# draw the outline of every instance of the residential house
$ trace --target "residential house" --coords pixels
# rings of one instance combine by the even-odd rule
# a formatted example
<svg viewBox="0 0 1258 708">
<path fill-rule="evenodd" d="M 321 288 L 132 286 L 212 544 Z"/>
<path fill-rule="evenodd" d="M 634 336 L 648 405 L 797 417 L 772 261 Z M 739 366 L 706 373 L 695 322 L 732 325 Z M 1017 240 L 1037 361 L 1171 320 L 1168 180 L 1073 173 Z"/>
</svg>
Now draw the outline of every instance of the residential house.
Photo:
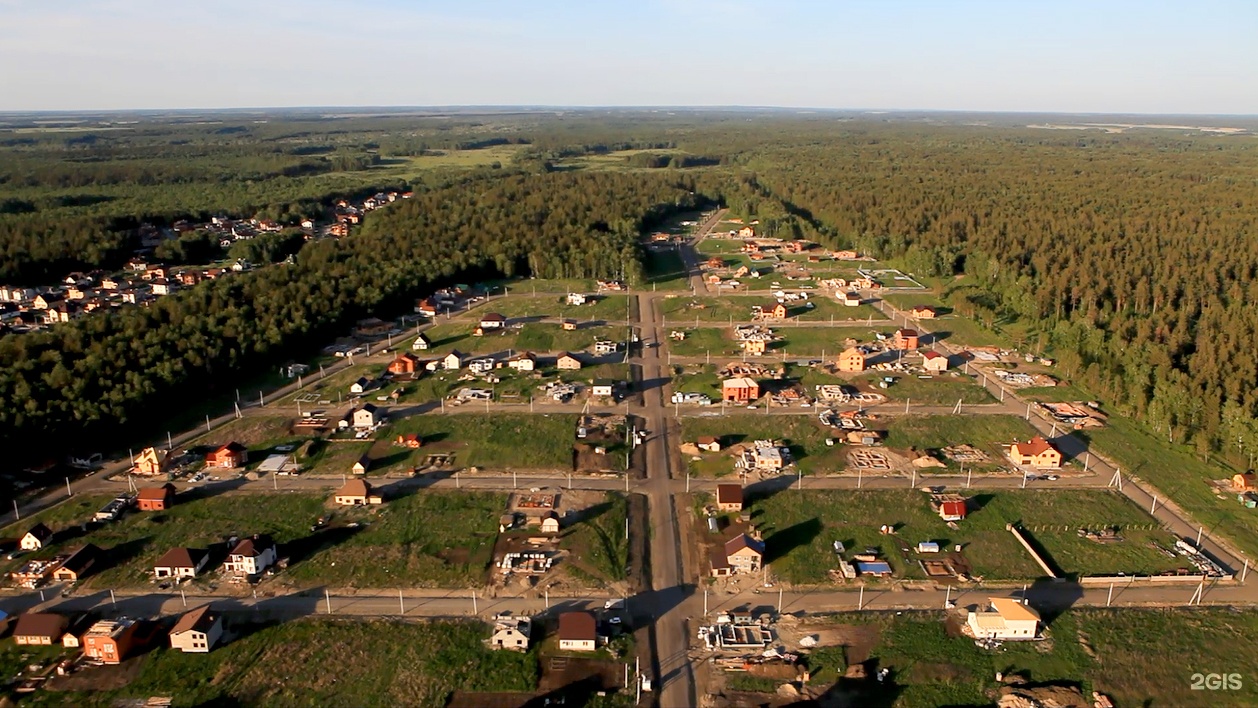
<svg viewBox="0 0 1258 708">
<path fill-rule="evenodd" d="M 524 652 L 528 650 L 531 632 L 531 619 L 527 617 L 518 617 L 507 615 L 496 619 L 494 631 L 490 639 L 490 646 L 494 649 L 505 649 Z"/>
<path fill-rule="evenodd" d="M 164 278 L 154 280 L 151 285 L 152 292 L 156 295 L 168 295 L 175 291 L 178 287 L 178 283 Z"/>
<path fill-rule="evenodd" d="M 559 370 L 580 370 L 582 367 L 582 361 L 572 354 L 568 352 L 562 352 L 557 359 L 556 365 Z"/>
<path fill-rule="evenodd" d="M 353 427 L 356 429 L 369 429 L 374 427 L 381 421 L 382 417 L 379 413 L 379 409 L 374 404 L 364 404 L 362 407 L 354 409 L 350 415 Z"/>
<path fill-rule="evenodd" d="M 439 310 L 438 305 L 431 297 L 417 302 L 414 308 L 415 313 L 428 318 L 435 318 Z"/>
<path fill-rule="evenodd" d="M 535 370 L 536 366 L 536 357 L 530 352 L 523 352 L 513 356 L 507 360 L 507 365 L 514 370 L 523 372 L 527 371 L 530 372 Z"/>
<path fill-rule="evenodd" d="M 140 489 L 137 494 L 137 506 L 142 511 L 164 511 L 169 509 L 175 504 L 176 490 L 173 484 L 167 483 L 159 487 L 145 487 Z"/>
<path fill-rule="evenodd" d="M 228 469 L 243 467 L 247 461 L 247 447 L 237 442 L 233 441 L 220 447 L 206 456 L 206 462 L 209 467 Z"/>
<path fill-rule="evenodd" d="M 752 574 L 759 571 L 762 564 L 764 552 L 764 543 L 743 533 L 728 540 L 722 549 L 714 551 L 712 557 L 712 576 L 718 576 L 740 574 Z"/>
<path fill-rule="evenodd" d="M 558 516 L 553 510 L 543 515 L 540 524 L 540 529 L 542 534 L 557 535 L 560 531 L 560 521 Z"/>
<path fill-rule="evenodd" d="M 766 354 L 768 342 L 763 339 L 742 340 L 741 347 L 747 355 L 762 355 Z"/>
<path fill-rule="evenodd" d="M 505 327 L 507 322 L 506 317 L 498 313 L 491 313 L 484 314 L 480 319 L 479 326 L 485 331 L 501 329 Z"/>
<path fill-rule="evenodd" d="M 1040 614 L 1023 602 L 1013 598 L 989 598 L 989 611 L 969 612 L 967 616 L 967 626 L 976 638 L 1004 640 L 1034 640 L 1038 634 Z"/>
<path fill-rule="evenodd" d="M 1232 486 L 1234 491 L 1241 492 L 1255 491 L 1258 490 L 1258 477 L 1252 470 L 1247 472 L 1235 474 L 1232 478 Z"/>
<path fill-rule="evenodd" d="M 745 239 L 754 238 L 755 234 L 754 229 L 749 226 L 745 226 L 738 230 L 737 234 L 739 238 Z"/>
<path fill-rule="evenodd" d="M 413 433 L 399 435 L 395 441 L 397 445 L 411 449 L 417 449 L 423 446 L 422 439 L 420 435 Z"/>
<path fill-rule="evenodd" d="M 617 352 L 619 348 L 619 343 L 611 340 L 600 340 L 595 341 L 594 348 L 596 355 L 605 355 Z"/>
<path fill-rule="evenodd" d="M 368 471 L 371 465 L 371 459 L 369 455 L 363 455 L 354 463 L 351 470 L 354 475 L 363 475 Z"/>
<path fill-rule="evenodd" d="M 761 319 L 785 319 L 787 315 L 787 310 L 785 305 L 779 301 L 762 305 L 753 306 L 753 317 L 757 317 Z"/>
<path fill-rule="evenodd" d="M 22 614 L 18 617 L 13 632 L 14 642 L 19 645 L 52 645 L 60 639 L 69 625 L 68 617 L 59 614 L 39 612 Z"/>
<path fill-rule="evenodd" d="M 863 372 L 866 368 L 866 356 L 863 350 L 856 347 L 850 347 L 842 352 L 839 356 L 838 361 L 838 368 L 839 372 L 856 373 Z"/>
<path fill-rule="evenodd" d="M 574 320 L 570 319 L 563 319 L 561 322 L 561 327 L 563 331 L 576 331 L 578 327 L 578 323 Z"/>
<path fill-rule="evenodd" d="M 468 365 L 469 370 L 473 373 L 486 373 L 492 371 L 495 367 L 495 359 L 486 357 L 472 360 Z"/>
<path fill-rule="evenodd" d="M 919 305 L 911 308 L 910 315 L 916 319 L 934 319 L 937 315 L 937 310 L 933 307 L 925 305 Z"/>
<path fill-rule="evenodd" d="M 597 379 L 593 381 L 592 390 L 592 395 L 596 397 L 612 397 L 616 382 L 606 379 Z"/>
<path fill-rule="evenodd" d="M 334 495 L 334 501 L 337 505 L 346 506 L 354 506 L 377 505 L 383 502 L 382 496 L 373 493 L 372 485 L 361 479 L 349 479 Z"/>
<path fill-rule="evenodd" d="M 31 551 L 39 550 L 45 547 L 53 538 L 53 532 L 49 527 L 42 523 L 38 523 L 31 527 L 28 531 L 20 540 L 20 547 L 22 550 Z"/>
<path fill-rule="evenodd" d="M 387 367 L 388 372 L 398 375 L 414 374 L 417 370 L 420 360 L 410 353 L 403 353 L 394 359 Z"/>
<path fill-rule="evenodd" d="M 746 403 L 758 399 L 760 395 L 759 387 L 756 381 L 747 377 L 737 377 L 722 381 L 722 400 L 738 403 Z"/>
<path fill-rule="evenodd" d="M 153 447 L 147 447 L 135 459 L 135 472 L 142 475 L 158 475 L 163 473 L 168 457 L 166 452 Z"/>
<path fill-rule="evenodd" d="M 232 550 L 224 566 L 227 571 L 248 576 L 254 576 L 260 574 L 277 561 L 277 546 L 269 535 L 255 535 L 240 541 Z"/>
<path fill-rule="evenodd" d="M 598 637 L 595 618 L 592 613 L 585 611 L 572 611 L 559 614 L 558 621 L 558 633 L 559 649 L 565 651 L 596 651 Z"/>
<path fill-rule="evenodd" d="M 424 333 L 420 333 L 416 338 L 412 344 L 412 350 L 418 351 L 427 350 L 431 347 L 431 341 Z"/>
<path fill-rule="evenodd" d="M 1024 443 L 1016 442 L 1010 446 L 1009 456 L 1015 464 L 1032 467 L 1036 469 L 1057 469 L 1061 467 L 1062 461 L 1062 454 L 1054 445 L 1041 436 L 1037 436 Z"/>
<path fill-rule="evenodd" d="M 39 310 L 47 310 L 52 308 L 63 302 L 63 298 L 58 294 L 46 293 L 42 293 L 35 296 L 32 305 L 33 308 Z"/>
<path fill-rule="evenodd" d="M 89 543 L 71 553 L 52 574 L 54 579 L 63 582 L 76 582 L 90 574 L 93 567 L 101 556 L 101 549 L 94 545 Z"/>
<path fill-rule="evenodd" d="M 916 350 L 919 345 L 919 334 L 915 329 L 902 328 L 897 330 L 894 336 L 893 341 L 894 348 L 904 350 Z"/>
<path fill-rule="evenodd" d="M 702 436 L 697 439 L 697 447 L 701 450 L 709 452 L 719 452 L 721 449 L 721 443 L 720 438 L 713 436 Z"/>
<path fill-rule="evenodd" d="M 179 547 L 169 550 L 154 563 L 154 577 L 159 579 L 164 578 L 191 578 L 195 577 L 204 570 L 209 561 L 210 555 L 208 550 Z"/>
<path fill-rule="evenodd" d="M 221 640 L 223 633 L 222 615 L 218 612 L 211 610 L 209 604 L 183 614 L 172 629 L 169 636 L 171 648 L 186 653 L 207 653 Z"/>
<path fill-rule="evenodd" d="M 739 484 L 718 484 L 716 497 L 717 501 L 717 507 L 719 511 L 736 512 L 741 512 L 744 504 L 744 492 L 743 487 Z"/>
<path fill-rule="evenodd" d="M 567 298 L 567 304 L 569 305 L 580 306 L 586 304 L 587 300 L 586 295 L 579 293 L 568 293 Z"/>
<path fill-rule="evenodd" d="M 141 623 L 132 619 L 120 618 L 116 620 L 100 620 L 91 626 L 81 639 L 84 656 L 107 664 L 119 664 L 131 654 L 140 644 L 139 631 L 142 627 Z"/>
<path fill-rule="evenodd" d="M 949 357 L 943 354 L 933 351 L 925 351 L 923 354 L 923 365 L 925 370 L 929 372 L 938 373 L 946 372 L 949 367 Z"/>
<path fill-rule="evenodd" d="M 372 381 L 365 377 L 361 377 L 349 386 L 349 393 L 353 395 L 361 395 L 372 388 Z"/>
<path fill-rule="evenodd" d="M 462 367 L 465 355 L 457 350 L 453 350 L 442 359 L 444 369 L 451 370 L 457 370 Z"/>
<path fill-rule="evenodd" d="M 965 500 L 957 495 L 948 495 L 938 500 L 937 507 L 937 511 L 940 517 L 945 521 L 953 522 L 963 520 L 967 514 L 967 504 Z"/>
<path fill-rule="evenodd" d="M 839 300 L 844 306 L 853 307 L 859 306 L 862 302 L 860 294 L 856 292 L 848 291 L 839 295 Z"/>
</svg>

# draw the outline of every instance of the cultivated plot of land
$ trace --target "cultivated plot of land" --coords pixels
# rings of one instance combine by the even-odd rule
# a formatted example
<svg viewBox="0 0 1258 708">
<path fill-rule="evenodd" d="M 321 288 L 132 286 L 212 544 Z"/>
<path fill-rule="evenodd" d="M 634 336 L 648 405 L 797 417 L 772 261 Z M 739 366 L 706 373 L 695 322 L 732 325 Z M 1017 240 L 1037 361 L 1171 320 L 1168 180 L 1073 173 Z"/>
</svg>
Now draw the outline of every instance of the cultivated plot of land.
<svg viewBox="0 0 1258 708">
<path fill-rule="evenodd" d="M 137 676 L 126 687 L 105 691 L 45 691 L 35 695 L 37 705 L 111 706 L 123 698 L 172 697 L 175 705 L 240 705 L 263 706 L 321 705 L 388 706 L 405 705 L 444 706 L 452 691 L 531 691 L 536 688 L 539 670 L 536 654 L 489 650 L 482 642 L 491 635 L 488 625 L 478 622 L 409 623 L 381 621 L 302 620 L 267 626 L 234 625 L 232 632 L 241 635 L 208 654 L 188 654 L 161 648 L 142 658 Z M 73 678 L 91 678 L 87 672 Z"/>
<path fill-rule="evenodd" d="M 1258 617 L 1228 610 L 1203 608 L 1192 610 L 1074 610 L 1050 619 L 1051 643 L 1006 643 L 996 652 L 984 650 L 955 630 L 961 621 L 946 622 L 944 612 L 888 613 L 846 613 L 798 626 L 798 633 L 820 635 L 829 650 L 840 648 L 840 658 L 823 651 L 817 682 L 832 680 L 831 664 L 852 665 L 869 661 L 876 667 L 891 669 L 888 682 L 853 682 L 835 689 L 858 705 L 894 705 L 909 708 L 930 708 L 943 705 L 988 705 L 1000 685 L 993 680 L 997 672 L 1019 676 L 1032 684 L 1059 682 L 1070 686 L 1083 682 L 1084 693 L 1095 689 L 1110 696 L 1117 705 L 1186 706 L 1203 704 L 1202 690 L 1192 690 L 1192 674 L 1222 672 L 1210 667 L 1222 664 L 1248 678 L 1258 669 L 1258 660 L 1252 650 L 1258 631 Z M 1246 706 L 1258 701 L 1258 688 L 1246 682 L 1239 691 L 1213 691 L 1205 703 L 1214 706 Z"/>
<path fill-rule="evenodd" d="M 454 455 L 454 466 L 465 467 L 569 470 L 573 463 L 573 449 L 578 415 L 482 414 L 460 414 L 453 415 L 417 415 L 398 420 L 389 426 L 381 437 L 390 441 L 399 435 L 416 433 L 425 441 L 420 453 Z"/>
<path fill-rule="evenodd" d="M 879 548 L 899 577 L 925 577 L 920 567 L 900 550 L 923 541 L 936 541 L 944 549 L 960 543 L 973 574 L 989 580 L 1023 580 L 1039 577 L 1044 574 L 1005 526 L 1011 523 L 1020 524 L 1050 556 L 1050 562 L 1064 573 L 1090 575 L 1161 572 L 1185 566 L 1159 549 L 1173 544 L 1173 537 L 1157 528 L 1153 520 L 1122 497 L 1108 491 L 1072 490 L 995 493 L 972 491 L 969 514 L 954 531 L 930 509 L 929 498 L 920 491 L 907 490 L 786 491 L 753 502 L 753 520 L 763 531 L 774 571 L 791 583 L 825 583 L 829 569 L 837 567 L 832 543 L 841 540 L 847 549 Z M 1079 537 L 1076 529 L 1098 530 L 1117 526 L 1122 541 L 1102 542 Z M 896 527 L 896 535 L 883 535 L 878 531 L 883 524 Z"/>
</svg>

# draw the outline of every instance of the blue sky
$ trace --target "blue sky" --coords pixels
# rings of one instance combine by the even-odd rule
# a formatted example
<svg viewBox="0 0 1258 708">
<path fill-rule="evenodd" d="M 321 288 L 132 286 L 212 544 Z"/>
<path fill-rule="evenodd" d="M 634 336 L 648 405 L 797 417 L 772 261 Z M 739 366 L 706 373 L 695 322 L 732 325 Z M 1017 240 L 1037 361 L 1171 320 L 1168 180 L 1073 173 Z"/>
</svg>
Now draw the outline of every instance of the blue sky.
<svg viewBox="0 0 1258 708">
<path fill-rule="evenodd" d="M 326 0 L 0 0 L 0 110 L 333 106 L 542 105 L 732 105 L 889 109 L 1258 114 L 1258 0 L 1129 1 L 785 0 L 490 1 Z"/>
</svg>

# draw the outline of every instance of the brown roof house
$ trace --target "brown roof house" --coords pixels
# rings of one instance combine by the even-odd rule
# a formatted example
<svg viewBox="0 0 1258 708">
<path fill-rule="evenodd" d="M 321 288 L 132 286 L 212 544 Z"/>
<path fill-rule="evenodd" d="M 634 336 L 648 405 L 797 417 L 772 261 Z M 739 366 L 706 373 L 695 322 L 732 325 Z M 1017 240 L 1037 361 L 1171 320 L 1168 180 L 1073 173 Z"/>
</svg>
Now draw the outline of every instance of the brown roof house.
<svg viewBox="0 0 1258 708">
<path fill-rule="evenodd" d="M 582 367 L 582 361 L 569 352 L 562 352 L 557 359 L 556 365 L 559 370 L 580 370 Z"/>
<path fill-rule="evenodd" d="M 949 359 L 946 355 L 932 351 L 924 351 L 923 356 L 924 361 L 923 364 L 926 371 L 938 373 L 946 372 L 949 367 Z"/>
<path fill-rule="evenodd" d="M 850 347 L 842 352 L 839 356 L 837 365 L 840 372 L 856 373 L 863 372 L 866 367 L 866 356 L 864 352 L 856 347 Z"/>
<path fill-rule="evenodd" d="M 101 556 L 101 549 L 94 545 L 89 543 L 74 551 L 52 574 L 55 580 L 66 582 L 75 582 L 87 576 L 95 565 Z"/>
<path fill-rule="evenodd" d="M 206 457 L 207 465 L 219 468 L 236 468 L 244 466 L 247 460 L 247 448 L 241 444 L 233 441 L 217 449 Z"/>
<path fill-rule="evenodd" d="M 52 530 L 43 523 L 38 523 L 32 527 L 28 531 L 20 540 L 20 549 L 29 551 L 40 550 L 52 540 L 54 534 Z"/>
<path fill-rule="evenodd" d="M 13 634 L 16 645 L 51 645 L 60 640 L 69 624 L 68 618 L 62 615 L 51 613 L 27 613 L 18 617 Z"/>
<path fill-rule="evenodd" d="M 396 358 L 388 365 L 387 370 L 393 374 L 412 374 L 416 372 L 420 359 L 409 353 L 403 353 Z"/>
<path fill-rule="evenodd" d="M 597 635 L 596 622 L 593 614 L 585 611 L 573 611 L 560 614 L 558 620 L 558 633 L 559 649 L 570 651 L 595 651 L 597 647 Z"/>
<path fill-rule="evenodd" d="M 1062 453 L 1042 436 L 1037 436 L 1024 443 L 1015 443 L 1010 446 L 1009 456 L 1015 464 L 1032 467 L 1036 469 L 1059 469 L 1062 462 Z"/>
<path fill-rule="evenodd" d="M 723 551 L 719 549 L 713 553 L 712 564 L 712 576 L 739 574 L 751 574 L 759 571 L 761 567 L 765 550 L 763 542 L 744 533 L 730 539 L 725 543 Z"/>
<path fill-rule="evenodd" d="M 373 493 L 372 485 L 362 479 L 349 479 L 334 495 L 334 500 L 336 504 L 343 506 L 377 505 L 383 502 L 382 496 Z"/>
<path fill-rule="evenodd" d="M 157 560 L 154 565 L 154 577 L 159 578 L 192 578 L 199 574 L 207 565 L 209 558 L 209 551 L 199 549 L 177 547 L 170 550 Z"/>
<path fill-rule="evenodd" d="M 895 348 L 903 350 L 916 350 L 919 345 L 919 334 L 916 330 L 907 328 L 898 329 L 893 338 L 893 344 Z"/>
<path fill-rule="evenodd" d="M 738 512 L 742 511 L 744 502 L 744 494 L 742 486 L 738 484 L 717 484 L 717 506 L 720 511 L 731 511 Z"/>
<path fill-rule="evenodd" d="M 137 504 L 139 509 L 143 511 L 163 511 L 171 508 L 175 501 L 176 489 L 173 484 L 168 483 L 158 487 L 149 487 L 141 488 L 137 495 Z"/>
<path fill-rule="evenodd" d="M 240 541 L 232 550 L 224 566 L 228 571 L 247 576 L 255 576 L 260 574 L 277 561 L 277 546 L 269 535 L 255 535 Z"/>
<path fill-rule="evenodd" d="M 169 637 L 171 647 L 186 653 L 207 653 L 222 639 L 223 627 L 221 614 L 212 610 L 208 604 L 182 615 L 171 631 Z"/>
<path fill-rule="evenodd" d="M 702 436 L 697 439 L 697 447 L 701 450 L 709 452 L 719 452 L 721 449 L 721 443 L 720 438 L 713 436 Z"/>
</svg>

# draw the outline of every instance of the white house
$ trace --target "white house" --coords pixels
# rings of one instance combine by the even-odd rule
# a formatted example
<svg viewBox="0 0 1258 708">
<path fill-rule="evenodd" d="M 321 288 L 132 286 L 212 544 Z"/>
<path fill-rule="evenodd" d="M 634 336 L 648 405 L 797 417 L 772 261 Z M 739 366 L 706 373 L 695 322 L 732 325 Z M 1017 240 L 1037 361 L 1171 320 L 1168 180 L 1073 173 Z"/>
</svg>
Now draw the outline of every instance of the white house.
<svg viewBox="0 0 1258 708">
<path fill-rule="evenodd" d="M 352 417 L 353 423 L 353 427 L 359 429 L 366 429 L 374 427 L 379 419 L 378 410 L 373 404 L 367 404 L 362 407 L 353 411 Z"/>
<path fill-rule="evenodd" d="M 541 532 L 545 534 L 558 534 L 560 530 L 560 523 L 558 515 L 555 512 L 551 511 L 542 518 L 540 525 Z"/>
<path fill-rule="evenodd" d="M 224 567 L 229 572 L 250 576 L 258 575 L 274 564 L 277 558 L 277 547 L 273 540 L 267 535 L 256 535 L 240 541 L 232 550 Z"/>
<path fill-rule="evenodd" d="M 949 367 L 949 360 L 946 355 L 933 351 L 923 351 L 924 367 L 926 371 L 938 373 L 946 372 Z"/>
<path fill-rule="evenodd" d="M 1004 640 L 1033 640 L 1037 635 L 1040 616 L 1038 612 L 1016 599 L 1010 598 L 989 598 L 990 610 L 983 612 L 968 612 L 967 625 L 976 638 L 988 638 Z"/>
<path fill-rule="evenodd" d="M 496 618 L 494 631 L 490 640 L 490 646 L 494 649 L 505 649 L 524 652 L 528 650 L 531 632 L 531 619 L 527 617 L 522 617 L 508 615 Z"/>
<path fill-rule="evenodd" d="M 482 358 L 471 361 L 468 366 L 473 373 L 483 373 L 491 371 L 494 369 L 495 363 L 492 358 Z"/>
<path fill-rule="evenodd" d="M 614 382 L 606 379 L 598 379 L 593 382 L 592 391 L 592 395 L 596 397 L 612 397 L 614 388 Z"/>
<path fill-rule="evenodd" d="M 52 539 L 53 533 L 50 528 L 42 523 L 38 523 L 22 537 L 20 544 L 20 548 L 27 551 L 40 550 Z"/>
<path fill-rule="evenodd" d="M 861 305 L 861 298 L 859 293 L 849 291 L 841 294 L 839 298 L 843 305 L 851 307 L 855 307 Z"/>
<path fill-rule="evenodd" d="M 464 355 L 460 352 L 456 350 L 453 350 L 442 359 L 444 369 L 451 370 L 457 370 L 461 368 L 463 363 Z"/>
<path fill-rule="evenodd" d="M 480 324 L 481 329 L 486 331 L 500 329 L 506 326 L 507 319 L 499 313 L 487 313 L 480 318 Z"/>
<path fill-rule="evenodd" d="M 578 306 L 586 304 L 587 300 L 586 295 L 579 293 L 569 293 L 567 296 L 567 304 Z"/>
<path fill-rule="evenodd" d="M 371 383 L 369 379 L 363 377 L 352 383 L 349 390 L 351 394 L 362 394 L 370 388 Z"/>
<path fill-rule="evenodd" d="M 515 370 L 523 372 L 530 372 L 535 370 L 536 366 L 536 357 L 530 352 L 524 352 L 510 358 L 507 363 L 509 367 Z"/>
<path fill-rule="evenodd" d="M 196 577 L 207 565 L 209 558 L 209 552 L 201 549 L 178 547 L 170 550 L 157 560 L 154 565 L 154 578 L 189 578 Z"/>
<path fill-rule="evenodd" d="M 602 355 L 614 353 L 618 350 L 618 342 L 610 340 L 599 340 L 594 343 L 595 354 Z"/>
<path fill-rule="evenodd" d="M 431 342 L 425 334 L 420 333 L 414 341 L 412 345 L 412 349 L 417 351 L 420 350 L 427 350 L 431 346 Z"/>
<path fill-rule="evenodd" d="M 208 653 L 221 638 L 223 633 L 221 614 L 211 610 L 209 604 L 184 614 L 172 629 L 169 636 L 171 647 L 186 653 Z"/>
</svg>

